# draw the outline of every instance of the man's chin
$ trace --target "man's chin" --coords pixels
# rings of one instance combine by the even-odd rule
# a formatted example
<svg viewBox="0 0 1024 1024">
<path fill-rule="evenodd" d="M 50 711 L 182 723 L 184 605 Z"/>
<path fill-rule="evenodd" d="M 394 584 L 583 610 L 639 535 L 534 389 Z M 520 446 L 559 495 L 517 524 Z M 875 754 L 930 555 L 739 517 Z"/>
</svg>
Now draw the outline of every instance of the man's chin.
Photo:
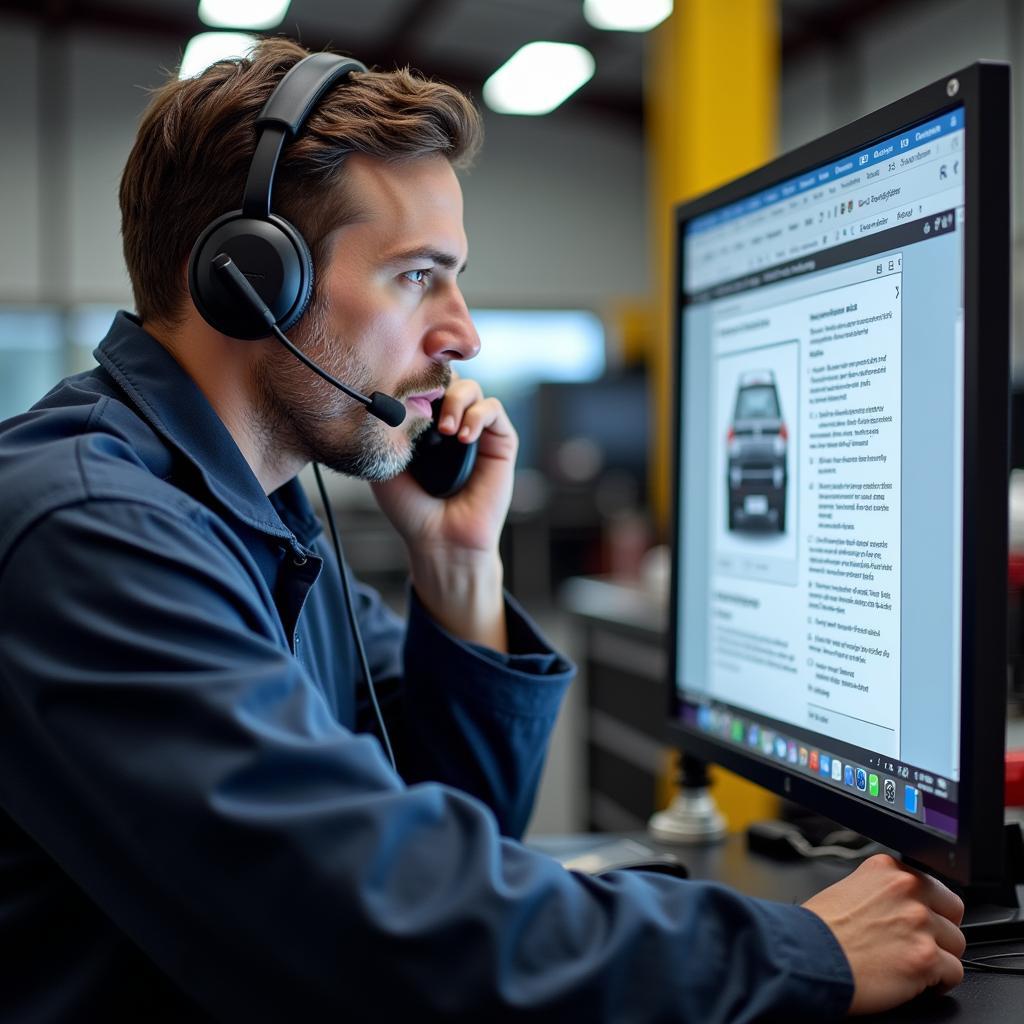
<svg viewBox="0 0 1024 1024">
<path fill-rule="evenodd" d="M 412 444 L 430 428 L 432 424 L 432 419 L 424 416 L 415 416 L 411 421 L 404 432 L 410 443 L 410 452 L 412 448 Z"/>
<path fill-rule="evenodd" d="M 412 459 L 415 442 L 431 425 L 431 420 L 423 417 L 418 417 L 399 428 L 387 428 L 380 424 L 374 424 L 374 429 L 367 431 L 371 436 L 363 436 L 355 449 L 338 452 L 322 452 L 319 461 L 337 472 L 372 483 L 387 482 L 405 471 Z"/>
<path fill-rule="evenodd" d="M 386 474 L 375 477 L 372 482 L 383 482 L 399 475 L 407 469 L 412 460 L 415 450 L 416 441 L 432 427 L 432 419 L 417 416 L 401 433 L 404 435 L 401 450 L 397 444 L 391 449 L 389 463 Z"/>
</svg>

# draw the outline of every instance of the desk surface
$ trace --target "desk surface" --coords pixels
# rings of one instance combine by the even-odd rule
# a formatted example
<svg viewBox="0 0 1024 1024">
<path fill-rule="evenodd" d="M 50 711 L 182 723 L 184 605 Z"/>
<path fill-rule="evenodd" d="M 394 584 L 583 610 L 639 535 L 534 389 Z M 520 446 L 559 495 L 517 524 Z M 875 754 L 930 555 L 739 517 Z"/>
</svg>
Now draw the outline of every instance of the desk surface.
<svg viewBox="0 0 1024 1024">
<path fill-rule="evenodd" d="M 655 849 L 670 850 L 686 863 L 692 878 L 722 882 L 746 894 L 776 901 L 799 903 L 848 874 L 853 865 L 839 861 L 821 860 L 793 862 L 779 862 L 748 852 L 743 836 L 730 836 L 724 843 L 710 847 L 685 847 L 660 844 L 645 834 L 633 833 L 629 836 Z M 1024 1021 L 1024 976 L 1003 976 L 967 971 L 963 983 L 949 995 L 941 997 L 927 995 L 886 1014 L 857 1018 L 867 1024 L 950 1021 L 962 1024 L 1011 1024 Z M 545 837 L 533 838 L 529 845 L 559 857 L 559 842 L 564 841 L 570 854 L 574 837 Z M 1002 952 L 1021 947 L 992 945 L 984 948 L 985 953 Z"/>
</svg>

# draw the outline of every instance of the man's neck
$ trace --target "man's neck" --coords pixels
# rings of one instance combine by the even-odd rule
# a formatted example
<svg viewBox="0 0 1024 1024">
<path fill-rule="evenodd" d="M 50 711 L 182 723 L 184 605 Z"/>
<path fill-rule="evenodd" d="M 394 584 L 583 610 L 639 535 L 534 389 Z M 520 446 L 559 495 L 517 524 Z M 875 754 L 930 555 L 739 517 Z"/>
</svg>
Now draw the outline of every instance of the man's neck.
<svg viewBox="0 0 1024 1024">
<path fill-rule="evenodd" d="M 161 343 L 189 375 L 202 392 L 225 426 L 265 493 L 269 494 L 296 475 L 304 465 L 302 460 L 267 442 L 272 433 L 261 428 L 257 416 L 252 371 L 252 361 L 257 343 L 236 341 L 215 331 L 204 323 L 197 325 L 188 322 L 178 329 L 144 321 L 142 328 Z"/>
</svg>

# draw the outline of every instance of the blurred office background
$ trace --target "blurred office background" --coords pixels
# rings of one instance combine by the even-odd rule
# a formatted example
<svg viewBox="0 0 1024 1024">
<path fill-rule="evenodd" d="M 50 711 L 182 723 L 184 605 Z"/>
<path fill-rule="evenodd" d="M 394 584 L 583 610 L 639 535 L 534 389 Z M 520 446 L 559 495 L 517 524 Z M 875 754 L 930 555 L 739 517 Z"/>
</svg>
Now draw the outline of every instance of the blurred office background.
<svg viewBox="0 0 1024 1024">
<path fill-rule="evenodd" d="M 471 259 L 463 284 L 485 346 L 477 367 L 466 368 L 506 402 L 523 438 L 514 503 L 503 544 L 510 583 L 560 642 L 582 658 L 565 582 L 595 575 L 633 581 L 640 611 L 657 606 L 665 584 L 657 546 L 665 540 L 666 352 L 668 333 L 664 232 L 669 204 L 753 167 L 981 57 L 1024 63 L 1024 6 L 1017 0 L 676 0 L 674 13 L 650 31 L 605 30 L 588 23 L 579 0 L 293 0 L 276 31 L 316 48 L 332 47 L 384 68 L 407 63 L 469 91 L 485 110 L 487 139 L 481 160 L 463 179 Z M 177 68 L 188 39 L 204 30 L 196 0 L 0 0 L 0 86 L 5 138 L 0 157 L 0 419 L 26 408 L 61 376 L 87 367 L 115 309 L 132 307 L 121 255 L 117 194 L 119 176 L 149 91 Z M 520 46 L 539 40 L 578 44 L 594 57 L 594 77 L 543 117 L 497 113 L 482 103 L 483 84 Z M 588 785 L 586 678 L 582 678 L 562 716 L 534 825 L 536 831 L 570 831 L 595 822 L 583 795 Z M 362 484 L 336 479 L 333 494 L 354 568 L 400 602 L 404 571 L 401 551 Z M 1015 204 L 1016 310 L 1024 301 L 1024 212 Z M 651 766 L 661 755 L 656 741 L 619 736 L 624 756 Z M 1017 326 L 1014 361 L 1024 369 L 1024 341 Z"/>
</svg>

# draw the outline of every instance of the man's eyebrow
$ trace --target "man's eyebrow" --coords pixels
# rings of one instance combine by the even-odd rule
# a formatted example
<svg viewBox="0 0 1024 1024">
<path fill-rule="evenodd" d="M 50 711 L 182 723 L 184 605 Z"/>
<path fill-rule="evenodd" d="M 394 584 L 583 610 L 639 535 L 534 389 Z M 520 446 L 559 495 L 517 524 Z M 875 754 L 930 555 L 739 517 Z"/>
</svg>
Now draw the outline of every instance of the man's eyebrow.
<svg viewBox="0 0 1024 1024">
<path fill-rule="evenodd" d="M 397 264 L 420 260 L 428 260 L 446 269 L 452 270 L 458 268 L 457 272 L 461 274 L 468 265 L 468 261 L 463 262 L 460 267 L 457 257 L 448 252 L 430 247 L 421 247 L 391 254 L 386 257 L 387 264 Z"/>
</svg>

